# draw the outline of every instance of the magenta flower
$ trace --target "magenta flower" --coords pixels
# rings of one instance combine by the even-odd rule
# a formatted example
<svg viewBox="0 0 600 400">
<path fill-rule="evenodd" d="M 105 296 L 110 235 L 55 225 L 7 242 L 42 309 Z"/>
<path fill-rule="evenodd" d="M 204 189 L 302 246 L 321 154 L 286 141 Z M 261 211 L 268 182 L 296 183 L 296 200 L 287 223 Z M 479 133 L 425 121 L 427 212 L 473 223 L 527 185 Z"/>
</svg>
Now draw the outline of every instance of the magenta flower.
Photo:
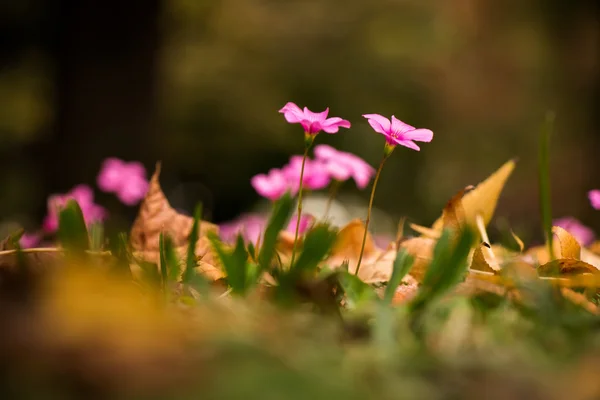
<svg viewBox="0 0 600 400">
<path fill-rule="evenodd" d="M 433 131 L 426 129 L 417 129 L 399 120 L 393 116 L 391 117 L 391 121 L 384 117 L 378 114 L 366 114 L 362 116 L 367 118 L 370 125 L 376 132 L 384 135 L 386 139 L 387 145 L 393 148 L 397 145 L 404 146 L 420 152 L 419 146 L 413 141 L 430 142 L 433 137 Z"/>
<path fill-rule="evenodd" d="M 30 248 L 34 247 L 39 244 L 39 243 L 41 239 L 41 235 L 37 233 L 24 233 L 19 240 L 19 245 L 23 248 Z"/>
<path fill-rule="evenodd" d="M 580 221 L 573 217 L 564 217 L 553 221 L 553 226 L 558 226 L 564 229 L 572 235 L 581 245 L 586 246 L 592 243 L 595 238 L 595 234 L 592 229 L 582 224 Z"/>
<path fill-rule="evenodd" d="M 285 194 L 290 187 L 284 173 L 278 169 L 271 169 L 268 174 L 258 174 L 251 179 L 251 184 L 257 192 L 257 193 L 266 198 L 275 201 Z"/>
<path fill-rule="evenodd" d="M 329 174 L 323 162 L 317 160 L 317 161 L 307 158 L 305 164 L 303 179 L 303 187 L 312 190 L 319 190 L 328 186 L 331 179 Z M 293 194 L 297 193 L 299 189 L 300 178 L 302 166 L 302 156 L 292 156 L 288 164 L 282 168 L 283 173 Z"/>
<path fill-rule="evenodd" d="M 144 198 L 150 184 L 146 178 L 146 171 L 143 165 L 138 162 L 130 162 L 128 163 L 116 158 L 108 158 L 103 162 L 100 173 L 97 178 L 98 187 L 105 192 L 115 193 L 119 200 L 125 204 L 131 206 L 136 204 Z"/>
<path fill-rule="evenodd" d="M 354 154 L 337 150 L 331 146 L 322 144 L 315 147 L 314 152 L 317 159 L 325 164 L 325 169 L 332 178 L 342 182 L 350 178 L 353 178 L 358 188 L 363 189 L 367 187 L 371 179 L 375 173 L 375 169 L 362 159 Z"/>
<path fill-rule="evenodd" d="M 260 214 L 249 213 L 240 215 L 237 219 L 219 225 L 219 233 L 222 241 L 226 243 L 234 243 L 238 236 L 241 235 L 244 241 L 257 244 L 267 226 L 268 218 Z M 306 232 L 314 220 L 313 215 L 303 214 L 301 220 L 299 232 L 302 233 Z M 286 229 L 287 232 L 294 232 L 296 227 L 295 222 L 297 217 L 294 216 Z"/>
<path fill-rule="evenodd" d="M 591 204 L 594 209 L 599 210 L 600 210 L 600 190 L 596 189 L 588 192 L 588 197 Z"/>
<path fill-rule="evenodd" d="M 43 229 L 47 232 L 53 232 L 57 230 L 58 226 L 58 216 L 61 210 L 66 204 L 68 200 L 73 199 L 78 203 L 82 211 L 86 224 L 104 220 L 107 214 L 104 208 L 94 203 L 93 192 L 89 186 L 81 184 L 75 187 L 68 193 L 60 195 L 54 195 L 50 196 L 47 203 L 48 213 L 43 222 Z"/>
<path fill-rule="evenodd" d="M 322 131 L 331 134 L 337 133 L 340 127 L 347 128 L 351 128 L 351 123 L 338 117 L 328 118 L 329 108 L 322 112 L 316 113 L 312 112 L 305 107 L 303 110 L 294 103 L 289 101 L 279 112 L 284 114 L 285 119 L 290 123 L 300 123 L 307 135 L 315 135 Z"/>
</svg>

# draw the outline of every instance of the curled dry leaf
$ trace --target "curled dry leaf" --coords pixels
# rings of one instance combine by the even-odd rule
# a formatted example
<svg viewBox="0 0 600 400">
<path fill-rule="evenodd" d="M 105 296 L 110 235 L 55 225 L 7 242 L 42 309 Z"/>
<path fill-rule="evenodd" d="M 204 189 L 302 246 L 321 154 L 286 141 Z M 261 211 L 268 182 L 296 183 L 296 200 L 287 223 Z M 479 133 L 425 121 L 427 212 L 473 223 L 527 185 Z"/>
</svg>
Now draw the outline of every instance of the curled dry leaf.
<svg viewBox="0 0 600 400">
<path fill-rule="evenodd" d="M 423 237 L 416 237 L 404 241 L 400 244 L 400 248 L 406 250 L 410 255 L 414 257 L 414 263 L 409 273 L 419 282 L 423 279 L 425 272 L 433 257 L 433 250 L 436 244 L 437 240 L 435 239 Z"/>
<path fill-rule="evenodd" d="M 494 269 L 486 259 L 485 254 L 484 256 L 483 248 L 489 249 L 489 245 L 487 243 L 483 243 L 475 248 L 472 254 L 472 259 L 470 269 L 494 273 L 499 269 Z"/>
<path fill-rule="evenodd" d="M 424 237 L 434 239 L 439 239 L 441 235 L 441 232 L 428 227 L 426 227 L 412 223 L 409 224 L 409 225 L 411 229 L 420 234 Z"/>
<path fill-rule="evenodd" d="M 568 258 L 563 258 L 551 261 L 539 266 L 537 269 L 540 276 L 551 276 L 557 271 L 561 276 L 566 275 L 589 274 L 600 274 L 600 271 L 592 265 L 579 260 Z"/>
<path fill-rule="evenodd" d="M 159 260 L 159 236 L 161 231 L 172 239 L 179 256 L 183 260 L 186 254 L 189 237 L 193 224 L 193 218 L 179 213 L 172 208 L 163 192 L 159 182 L 160 170 L 160 163 L 157 163 L 155 171 L 150 181 L 148 192 L 142 203 L 137 217 L 132 227 L 130 235 L 130 243 L 137 256 L 146 261 L 158 264 Z M 199 239 L 196 245 L 196 256 L 202 260 L 199 272 L 215 279 L 223 276 L 221 269 L 217 268 L 218 259 L 213 252 L 209 241 L 206 236 L 209 231 L 218 234 L 218 226 L 202 220 L 199 225 Z"/>
<path fill-rule="evenodd" d="M 466 193 L 473 190 L 474 186 L 467 186 L 454 195 L 446 204 L 442 213 L 442 229 L 451 229 L 455 234 L 459 234 L 462 230 L 465 223 L 465 212 L 463 207 L 462 200 Z"/>
<path fill-rule="evenodd" d="M 464 211 L 464 217 L 465 221 L 474 231 L 477 230 L 476 217 L 479 213 L 482 217 L 485 225 L 489 224 L 495 210 L 498 199 L 505 185 L 515 166 L 515 160 L 510 160 L 477 186 L 475 189 L 464 195 L 461 201 Z M 437 219 L 431 228 L 437 231 L 441 231 L 444 225 L 443 216 Z"/>
<path fill-rule="evenodd" d="M 581 247 L 577 240 L 567 231 L 561 227 L 557 226 L 553 226 L 552 231 L 555 237 L 553 244 L 555 253 L 561 258 L 580 259 L 581 255 Z"/>
<path fill-rule="evenodd" d="M 593 303 L 583 294 L 576 292 L 571 289 L 567 288 L 561 288 L 561 292 L 563 297 L 567 299 L 573 303 L 580 306 L 592 314 L 597 315 L 599 314 L 598 306 Z"/>
</svg>

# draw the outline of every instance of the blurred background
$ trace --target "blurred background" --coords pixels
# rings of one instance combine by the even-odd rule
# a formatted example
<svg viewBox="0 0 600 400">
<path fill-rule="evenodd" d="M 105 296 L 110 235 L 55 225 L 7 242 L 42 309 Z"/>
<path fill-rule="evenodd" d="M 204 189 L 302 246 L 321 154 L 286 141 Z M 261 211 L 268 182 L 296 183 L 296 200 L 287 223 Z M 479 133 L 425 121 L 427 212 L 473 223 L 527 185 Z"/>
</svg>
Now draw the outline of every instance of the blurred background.
<svg viewBox="0 0 600 400">
<path fill-rule="evenodd" d="M 277 111 L 289 100 L 316 111 L 331 107 L 330 115 L 349 119 L 353 126 L 337 135 L 320 135 L 317 140 L 360 155 L 374 166 L 379 162 L 384 142 L 361 117 L 363 113 L 393 114 L 414 126 L 432 129 L 436 137 L 419 152 L 399 149 L 385 167 L 374 205 L 389 217 L 390 224 L 375 229 L 389 230 L 403 214 L 413 222 L 428 225 L 439 215 L 444 203 L 462 187 L 479 182 L 510 158 L 518 158 L 518 165 L 499 203 L 497 222 L 510 224 L 525 237 L 540 238 L 537 186 L 537 150 L 539 127 L 547 110 L 554 110 L 558 118 L 552 144 L 553 204 L 555 217 L 574 215 L 600 232 L 600 214 L 588 205 L 587 190 L 600 187 L 600 3 L 596 0 L 134 0 L 4 0 L 0 6 L 0 220 L 36 229 L 46 212 L 46 198 L 53 193 L 65 193 L 78 183 L 94 184 L 102 160 L 110 156 L 142 161 L 151 174 L 156 160 L 162 160 L 164 190 L 177 208 L 189 210 L 199 200 L 204 202 L 210 220 L 221 223 L 253 208 L 261 200 L 250 185 L 251 176 L 285 164 L 291 155 L 302 151 L 302 133 L 298 125 L 289 125 Z M 117 226 L 127 227 L 137 211 L 97 191 L 97 200 L 109 209 Z M 346 184 L 340 200 L 365 206 L 369 194 Z M 359 208 L 353 216 L 364 218 L 364 210 Z"/>
</svg>

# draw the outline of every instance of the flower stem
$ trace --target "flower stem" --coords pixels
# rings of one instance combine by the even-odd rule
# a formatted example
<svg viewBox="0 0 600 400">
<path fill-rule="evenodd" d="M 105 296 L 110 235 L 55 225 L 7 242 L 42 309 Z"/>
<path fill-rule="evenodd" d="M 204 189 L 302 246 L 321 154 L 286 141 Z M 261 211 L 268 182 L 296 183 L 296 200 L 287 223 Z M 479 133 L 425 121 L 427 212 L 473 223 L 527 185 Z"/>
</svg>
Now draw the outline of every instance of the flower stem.
<svg viewBox="0 0 600 400">
<path fill-rule="evenodd" d="M 323 215 L 323 218 L 326 218 L 330 210 L 332 203 L 336 196 L 342 184 L 342 182 L 337 180 L 335 180 L 330 187 L 329 196 L 327 201 Z"/>
<path fill-rule="evenodd" d="M 295 259 L 296 250 L 299 232 L 299 228 L 301 220 L 302 206 L 303 182 L 304 172 L 306 160 L 310 149 L 310 145 L 308 143 L 305 145 L 305 149 L 302 162 L 300 176 L 299 189 L 298 196 L 297 219 L 295 231 L 291 261 L 290 266 L 293 266 Z"/>
<path fill-rule="evenodd" d="M 370 220 L 374 197 L 377 185 L 383 166 L 389 155 L 390 154 L 385 154 L 381 161 L 375 176 L 374 182 L 372 188 L 368 209 L 363 238 L 359 257 L 355 274 L 357 277 L 363 256 Z"/>
</svg>

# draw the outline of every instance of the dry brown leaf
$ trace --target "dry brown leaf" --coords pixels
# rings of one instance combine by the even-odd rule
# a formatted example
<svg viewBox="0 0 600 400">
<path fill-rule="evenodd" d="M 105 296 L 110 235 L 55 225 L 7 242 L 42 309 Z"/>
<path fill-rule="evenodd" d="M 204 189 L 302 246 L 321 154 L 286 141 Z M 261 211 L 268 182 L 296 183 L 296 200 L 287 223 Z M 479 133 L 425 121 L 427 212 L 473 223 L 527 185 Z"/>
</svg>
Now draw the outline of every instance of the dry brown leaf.
<svg viewBox="0 0 600 400">
<path fill-rule="evenodd" d="M 412 223 L 409 224 L 409 225 L 411 229 L 420 234 L 424 237 L 435 239 L 439 239 L 441 236 L 441 232 L 428 227 L 426 227 Z"/>
<path fill-rule="evenodd" d="M 560 275 L 573 275 L 589 273 L 590 274 L 600 274 L 600 271 L 594 267 L 594 266 L 580 260 L 565 258 L 554 260 L 539 266 L 537 269 L 539 276 L 550 276 L 553 272 L 558 271 Z"/>
<path fill-rule="evenodd" d="M 400 249 L 406 249 L 407 253 L 414 257 L 414 262 L 412 267 L 410 273 L 417 281 L 421 282 L 426 270 L 430 263 L 433 257 L 433 250 L 437 241 L 434 239 L 422 237 L 415 237 L 417 238 L 412 238 L 405 241 L 400 244 Z"/>
<path fill-rule="evenodd" d="M 487 260 L 483 252 L 483 248 L 485 247 L 489 249 L 488 244 L 482 244 L 474 249 L 471 264 L 470 269 L 475 270 L 490 272 L 495 273 L 500 268 L 494 269 Z"/>
<path fill-rule="evenodd" d="M 561 258 L 580 259 L 581 255 L 581 247 L 577 240 L 567 231 L 561 227 L 557 226 L 553 226 L 552 231 L 554 235 L 554 242 L 553 240 L 554 251 L 557 256 Z"/>
<path fill-rule="evenodd" d="M 519 251 L 522 253 L 523 252 L 525 247 L 524 243 L 520 237 L 511 229 L 510 232 L 513 238 L 519 247 Z"/>
<path fill-rule="evenodd" d="M 360 253 L 365 227 L 364 223 L 359 219 L 354 219 L 339 231 L 327 262 L 332 268 L 341 265 L 344 261 L 348 261 L 348 269 L 351 273 L 355 271 Z M 367 232 L 361 269 L 374 262 L 380 256 L 381 252 L 376 246 L 371 234 Z"/>
<path fill-rule="evenodd" d="M 462 200 L 466 193 L 473 190 L 474 186 L 467 186 L 454 195 L 446 204 L 442 213 L 442 229 L 450 229 L 457 234 L 462 231 L 465 221 L 465 212 L 463 207 Z"/>
<path fill-rule="evenodd" d="M 586 248 L 593 253 L 600 256 L 600 240 L 594 242 Z"/>
<path fill-rule="evenodd" d="M 489 224 L 495 210 L 498 199 L 505 185 L 515 166 L 515 160 L 510 160 L 477 186 L 476 188 L 465 195 L 461 200 L 464 211 L 465 222 L 474 230 L 477 230 L 476 217 L 479 213 L 483 218 L 485 225 Z M 431 228 L 437 231 L 441 231 L 444 225 L 443 217 L 439 217 L 435 222 Z"/>
<path fill-rule="evenodd" d="M 172 208 L 162 190 L 159 182 L 160 168 L 160 163 L 157 163 L 155 171 L 150 181 L 149 189 L 142 203 L 137 217 L 132 227 L 130 235 L 130 243 L 137 256 L 148 262 L 159 263 L 159 238 L 161 231 L 171 238 L 179 256 L 183 259 L 186 254 L 189 237 L 193 224 L 193 218 L 179 213 Z M 211 231 L 218 235 L 218 226 L 202 220 L 199 225 L 199 239 L 196 246 L 196 255 L 201 260 L 202 272 L 211 277 L 222 276 L 222 272 L 218 267 L 218 259 L 213 252 L 209 241 L 206 237 L 207 233 Z"/>
</svg>

